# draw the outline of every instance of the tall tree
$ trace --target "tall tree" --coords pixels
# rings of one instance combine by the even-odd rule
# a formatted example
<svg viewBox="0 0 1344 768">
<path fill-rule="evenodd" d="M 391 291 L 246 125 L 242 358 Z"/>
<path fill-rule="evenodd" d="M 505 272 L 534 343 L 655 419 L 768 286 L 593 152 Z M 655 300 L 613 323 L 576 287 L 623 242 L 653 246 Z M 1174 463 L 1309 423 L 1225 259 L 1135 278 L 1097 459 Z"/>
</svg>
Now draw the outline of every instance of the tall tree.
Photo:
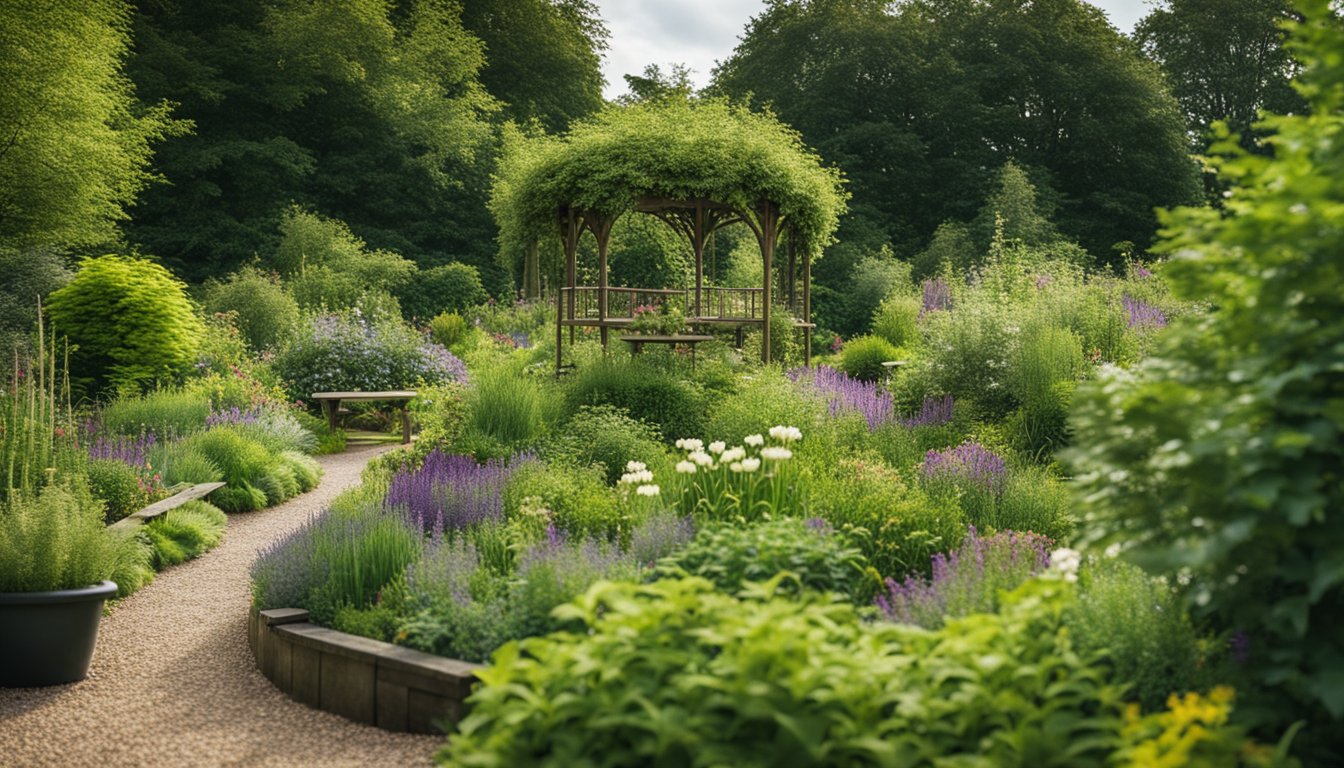
<svg viewBox="0 0 1344 768">
<path fill-rule="evenodd" d="M 841 166 L 853 183 L 854 201 L 843 235 L 895 241 L 900 251 L 911 254 L 945 219 L 970 220 L 981 206 L 997 169 L 1010 159 L 1032 169 L 1036 186 L 1057 193 L 1059 230 L 1103 258 L 1118 241 L 1150 243 L 1156 228 L 1153 208 L 1188 201 L 1198 194 L 1195 166 L 1189 161 L 1179 108 L 1164 88 L 1158 70 L 1093 7 L 1073 0 L 912 0 L 896 5 L 881 0 L 773 0 L 749 24 L 736 51 L 715 72 L 715 90 L 769 105 L 825 156 Z"/>
<path fill-rule="evenodd" d="M 55 3 L 38 0 L 14 0 L 0 10 L 0 170 L 0 246 L 99 247 L 117 239 L 117 224 L 126 218 L 126 210 L 154 177 L 149 168 L 153 145 L 167 135 L 184 131 L 186 124 L 170 119 L 168 106 L 161 103 L 145 110 L 136 103 L 134 90 L 121 71 L 128 47 L 128 13 L 118 0 L 77 0 Z"/>
<path fill-rule="evenodd" d="M 1282 114 L 1301 110 L 1306 104 L 1289 85 L 1299 67 L 1284 46 L 1286 33 L 1280 24 L 1297 16 L 1289 0 L 1165 0 L 1136 25 L 1135 36 L 1145 53 L 1160 65 L 1187 118 L 1189 129 L 1201 151 L 1208 146 L 1207 136 L 1214 121 L 1225 120 L 1231 129 L 1243 136 L 1243 147 L 1253 148 L 1253 125 L 1261 109 Z"/>
<path fill-rule="evenodd" d="M 607 47 L 608 32 L 594 4 L 588 0 L 462 0 L 462 22 L 466 28 L 485 43 L 487 60 L 479 78 L 488 91 L 503 103 L 505 116 L 523 124 L 536 119 L 547 131 L 561 132 L 574 120 L 593 114 L 603 106 L 601 58 Z"/>
<path fill-rule="evenodd" d="M 694 86 L 691 80 L 691 69 L 683 63 L 672 63 L 665 72 L 658 64 L 649 64 L 643 70 L 641 75 L 623 74 L 629 93 L 618 98 L 618 102 L 626 104 L 669 98 L 691 98 L 694 94 Z"/>
<path fill-rule="evenodd" d="M 408 0 L 393 5 L 383 0 L 192 0 L 142 0 L 136 20 L 137 53 L 130 70 L 142 93 L 179 102 L 183 114 L 196 121 L 196 134 L 167 143 L 158 164 L 172 186 L 149 194 L 129 230 L 132 239 L 197 278 L 218 273 L 274 245 L 281 216 L 295 202 L 346 222 L 373 247 L 394 250 L 430 264 L 457 258 L 490 265 L 494 230 L 484 205 L 495 144 L 490 121 L 497 107 L 476 79 L 483 62 L 483 45 L 462 27 L 455 6 L 438 0 Z"/>
</svg>

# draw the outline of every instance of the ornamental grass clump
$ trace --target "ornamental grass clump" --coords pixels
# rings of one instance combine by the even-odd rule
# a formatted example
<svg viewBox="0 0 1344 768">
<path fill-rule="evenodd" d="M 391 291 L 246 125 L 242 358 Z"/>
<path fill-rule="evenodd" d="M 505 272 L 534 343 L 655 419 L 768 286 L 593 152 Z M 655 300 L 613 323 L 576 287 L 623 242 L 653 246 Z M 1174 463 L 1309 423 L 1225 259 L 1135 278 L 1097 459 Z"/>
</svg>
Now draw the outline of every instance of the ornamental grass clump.
<svg viewBox="0 0 1344 768">
<path fill-rule="evenodd" d="M 822 365 L 814 368 L 795 368 L 786 373 L 789 378 L 817 392 L 827 403 L 830 415 L 834 417 L 843 413 L 860 413 L 864 418 L 871 432 L 880 426 L 894 419 L 894 407 L 892 395 L 875 382 L 862 380 L 830 367 Z"/>
<path fill-rule="evenodd" d="M 901 581 L 888 577 L 885 581 L 886 590 L 873 600 L 883 616 L 893 622 L 918 625 L 931 629 L 941 627 L 947 619 L 997 610 L 1000 592 L 1011 590 L 1032 576 L 1050 567 L 1049 540 L 1037 534 L 1006 531 L 982 538 L 972 525 L 959 549 L 932 557 L 932 577 L 912 575 Z"/>
<path fill-rule="evenodd" d="M 136 558 L 135 538 L 106 529 L 103 518 L 103 506 L 78 482 L 69 485 L 51 484 L 36 493 L 15 493 L 0 508 L 0 592 L 39 592 L 85 588 L 110 578 L 124 562 Z"/>
<path fill-rule="evenodd" d="M 473 457 L 447 454 L 437 448 L 429 453 L 419 468 L 405 468 L 393 475 L 384 504 L 386 509 L 395 511 L 417 530 L 436 535 L 460 531 L 485 522 L 499 522 L 504 520 L 504 488 L 510 477 L 523 465 L 536 460 L 529 454 L 520 455 L 508 460 L 492 459 L 480 465 Z"/>
</svg>

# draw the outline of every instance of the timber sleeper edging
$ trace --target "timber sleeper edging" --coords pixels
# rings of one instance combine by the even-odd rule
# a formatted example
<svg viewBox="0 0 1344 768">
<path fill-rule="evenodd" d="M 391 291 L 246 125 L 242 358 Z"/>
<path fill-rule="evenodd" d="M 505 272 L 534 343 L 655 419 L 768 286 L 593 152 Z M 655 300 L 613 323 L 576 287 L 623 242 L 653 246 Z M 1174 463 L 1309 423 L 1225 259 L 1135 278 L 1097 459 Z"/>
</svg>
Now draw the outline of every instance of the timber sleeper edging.
<svg viewBox="0 0 1344 768">
<path fill-rule="evenodd" d="M 466 713 L 466 702 L 481 666 L 439 656 L 310 624 L 307 610 L 285 608 L 249 612 L 248 640 L 259 670 L 282 691 L 298 702 L 387 730 L 439 734 L 444 723 L 457 723 Z"/>
</svg>

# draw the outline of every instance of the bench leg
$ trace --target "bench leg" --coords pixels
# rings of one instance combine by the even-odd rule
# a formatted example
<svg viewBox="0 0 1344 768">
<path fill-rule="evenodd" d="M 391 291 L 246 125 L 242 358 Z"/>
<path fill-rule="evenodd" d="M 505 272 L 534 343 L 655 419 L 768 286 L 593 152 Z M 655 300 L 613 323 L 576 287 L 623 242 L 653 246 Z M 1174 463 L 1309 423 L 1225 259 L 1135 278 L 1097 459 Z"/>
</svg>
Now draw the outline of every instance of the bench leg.
<svg viewBox="0 0 1344 768">
<path fill-rule="evenodd" d="M 326 414 L 329 428 L 330 431 L 334 433 L 338 427 L 338 416 L 340 400 L 323 400 L 322 407 Z"/>
<path fill-rule="evenodd" d="M 402 425 L 402 444 L 408 444 L 411 442 L 411 420 L 408 407 L 404 405 L 399 408 Z"/>
</svg>

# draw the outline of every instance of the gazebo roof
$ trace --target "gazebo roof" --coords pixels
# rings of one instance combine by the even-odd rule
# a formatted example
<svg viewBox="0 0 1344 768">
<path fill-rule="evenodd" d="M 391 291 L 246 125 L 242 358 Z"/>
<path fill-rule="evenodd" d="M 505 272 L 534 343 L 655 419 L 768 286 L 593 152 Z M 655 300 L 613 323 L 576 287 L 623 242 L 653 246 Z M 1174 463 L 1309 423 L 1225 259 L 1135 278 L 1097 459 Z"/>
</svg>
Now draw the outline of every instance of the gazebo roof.
<svg viewBox="0 0 1344 768">
<path fill-rule="evenodd" d="M 799 136 L 773 118 L 716 100 L 660 102 L 609 108 L 587 121 L 577 124 L 567 136 L 512 140 L 498 175 L 491 206 L 501 226 L 501 241 L 507 249 L 556 233 L 558 214 L 569 211 L 610 221 L 629 211 L 666 212 L 703 206 L 737 214 L 753 226 L 763 203 L 776 206 L 782 227 L 791 234 L 794 245 L 816 256 L 831 240 L 847 198 L 839 171 L 822 165 L 819 157 L 804 146 Z"/>
</svg>

